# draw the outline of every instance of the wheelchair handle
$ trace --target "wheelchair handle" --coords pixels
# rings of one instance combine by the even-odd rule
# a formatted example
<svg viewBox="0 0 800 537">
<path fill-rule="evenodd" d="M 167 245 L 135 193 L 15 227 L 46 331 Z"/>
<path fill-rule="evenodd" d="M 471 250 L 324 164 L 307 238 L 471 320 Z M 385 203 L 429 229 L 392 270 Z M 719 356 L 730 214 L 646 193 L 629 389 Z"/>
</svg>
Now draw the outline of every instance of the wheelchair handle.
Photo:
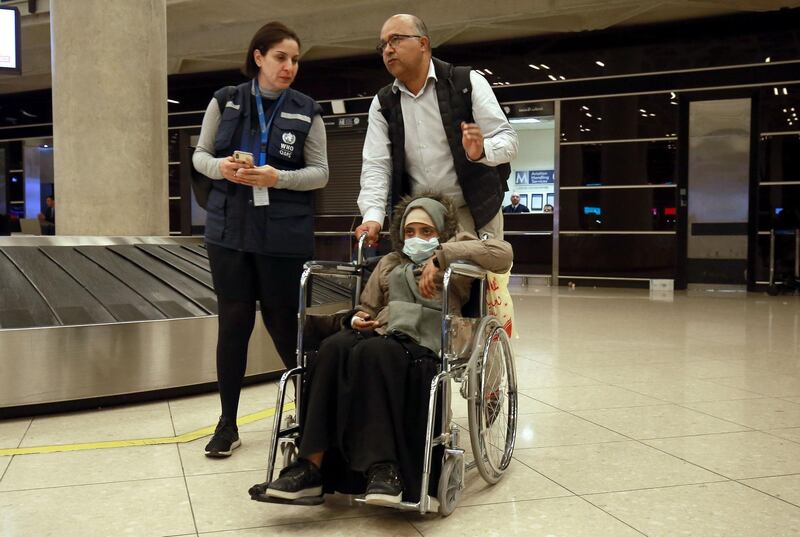
<svg viewBox="0 0 800 537">
<path fill-rule="evenodd" d="M 359 236 L 358 240 L 357 259 L 356 263 L 359 267 L 363 264 L 364 258 L 364 249 L 366 241 L 368 234 L 365 232 Z"/>
</svg>

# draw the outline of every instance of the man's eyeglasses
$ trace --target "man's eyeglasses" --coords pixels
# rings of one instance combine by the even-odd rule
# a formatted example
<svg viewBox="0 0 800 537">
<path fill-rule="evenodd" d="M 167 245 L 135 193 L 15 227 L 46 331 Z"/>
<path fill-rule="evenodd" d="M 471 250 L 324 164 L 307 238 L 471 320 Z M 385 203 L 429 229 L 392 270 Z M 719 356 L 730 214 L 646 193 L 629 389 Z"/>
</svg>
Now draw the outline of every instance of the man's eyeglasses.
<svg viewBox="0 0 800 537">
<path fill-rule="evenodd" d="M 377 53 L 382 55 L 384 51 L 387 46 L 391 46 L 392 48 L 396 48 L 401 40 L 412 38 L 420 38 L 424 36 L 418 35 L 395 34 L 388 39 L 388 41 L 380 41 L 378 45 L 374 48 L 377 52 Z"/>
</svg>

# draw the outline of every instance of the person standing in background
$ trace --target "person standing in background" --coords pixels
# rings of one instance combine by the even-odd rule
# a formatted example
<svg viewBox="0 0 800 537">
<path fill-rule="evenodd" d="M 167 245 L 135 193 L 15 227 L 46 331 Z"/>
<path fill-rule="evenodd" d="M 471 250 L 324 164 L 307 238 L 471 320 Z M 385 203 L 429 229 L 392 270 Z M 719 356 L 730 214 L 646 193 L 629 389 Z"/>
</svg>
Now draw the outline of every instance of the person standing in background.
<svg viewBox="0 0 800 537">
<path fill-rule="evenodd" d="M 511 203 L 503 208 L 503 213 L 529 213 L 530 211 L 528 207 L 520 203 L 520 196 L 517 192 L 513 192 L 510 197 Z"/>
<path fill-rule="evenodd" d="M 44 212 L 39 214 L 38 217 L 41 225 L 42 235 L 55 235 L 55 200 L 53 196 L 47 196 L 45 200 L 46 208 L 45 206 Z"/>
</svg>

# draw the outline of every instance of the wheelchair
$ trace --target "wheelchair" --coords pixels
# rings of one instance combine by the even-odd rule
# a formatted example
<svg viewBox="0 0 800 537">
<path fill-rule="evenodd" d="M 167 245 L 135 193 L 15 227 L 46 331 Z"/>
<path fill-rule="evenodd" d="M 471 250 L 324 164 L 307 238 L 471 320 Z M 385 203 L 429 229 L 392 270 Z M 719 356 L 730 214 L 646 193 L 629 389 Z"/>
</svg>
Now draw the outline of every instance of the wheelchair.
<svg viewBox="0 0 800 537">
<path fill-rule="evenodd" d="M 517 379 L 509 337 L 500 321 L 486 312 L 487 272 L 475 264 L 455 261 L 445 271 L 443 277 L 440 363 L 430 385 L 420 500 L 416 502 L 400 502 L 392 507 L 422 513 L 437 512 L 446 517 L 454 511 L 464 488 L 466 471 L 476 468 L 486 482 L 493 484 L 500 480 L 511 462 L 515 442 L 518 410 Z M 300 416 L 309 354 L 304 347 L 304 336 L 311 285 L 316 277 L 344 279 L 353 290 L 352 303 L 356 304 L 360 296 L 367 265 L 363 259 L 365 235 L 359 239 L 357 259 L 349 263 L 322 261 L 307 261 L 302 272 L 298 314 L 297 367 L 285 372 L 280 379 L 269 451 L 265 485 L 273 480 L 279 455 L 285 467 L 297 458 L 300 425 L 294 416 L 285 413 L 287 388 L 291 380 L 295 387 L 295 415 Z M 449 314 L 449 292 L 452 278 L 456 275 L 471 278 L 478 291 L 469 302 L 477 302 L 477 316 L 458 316 Z M 466 400 L 469 436 L 472 452 L 469 462 L 462 442 L 460 426 L 450 421 L 450 405 L 455 390 Z M 267 496 L 264 490 L 255 494 L 251 488 L 251 499 L 272 503 L 290 503 L 294 505 L 315 505 L 325 501 L 318 497 L 289 501 Z M 442 457 L 438 485 L 434 488 L 430 483 L 435 452 Z M 355 502 L 364 503 L 363 497 L 355 496 Z M 428 492 L 433 489 L 438 492 L 435 496 Z"/>
</svg>

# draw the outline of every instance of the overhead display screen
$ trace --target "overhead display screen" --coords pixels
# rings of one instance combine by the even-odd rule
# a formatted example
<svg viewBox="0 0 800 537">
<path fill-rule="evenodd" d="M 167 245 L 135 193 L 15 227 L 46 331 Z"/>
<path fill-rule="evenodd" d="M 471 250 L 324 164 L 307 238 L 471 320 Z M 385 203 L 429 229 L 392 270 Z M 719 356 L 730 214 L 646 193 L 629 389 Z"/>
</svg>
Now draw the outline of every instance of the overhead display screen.
<svg viewBox="0 0 800 537">
<path fill-rule="evenodd" d="M 20 21 L 18 9 L 11 7 L 0 7 L 0 74 L 7 73 L 20 74 Z"/>
</svg>

